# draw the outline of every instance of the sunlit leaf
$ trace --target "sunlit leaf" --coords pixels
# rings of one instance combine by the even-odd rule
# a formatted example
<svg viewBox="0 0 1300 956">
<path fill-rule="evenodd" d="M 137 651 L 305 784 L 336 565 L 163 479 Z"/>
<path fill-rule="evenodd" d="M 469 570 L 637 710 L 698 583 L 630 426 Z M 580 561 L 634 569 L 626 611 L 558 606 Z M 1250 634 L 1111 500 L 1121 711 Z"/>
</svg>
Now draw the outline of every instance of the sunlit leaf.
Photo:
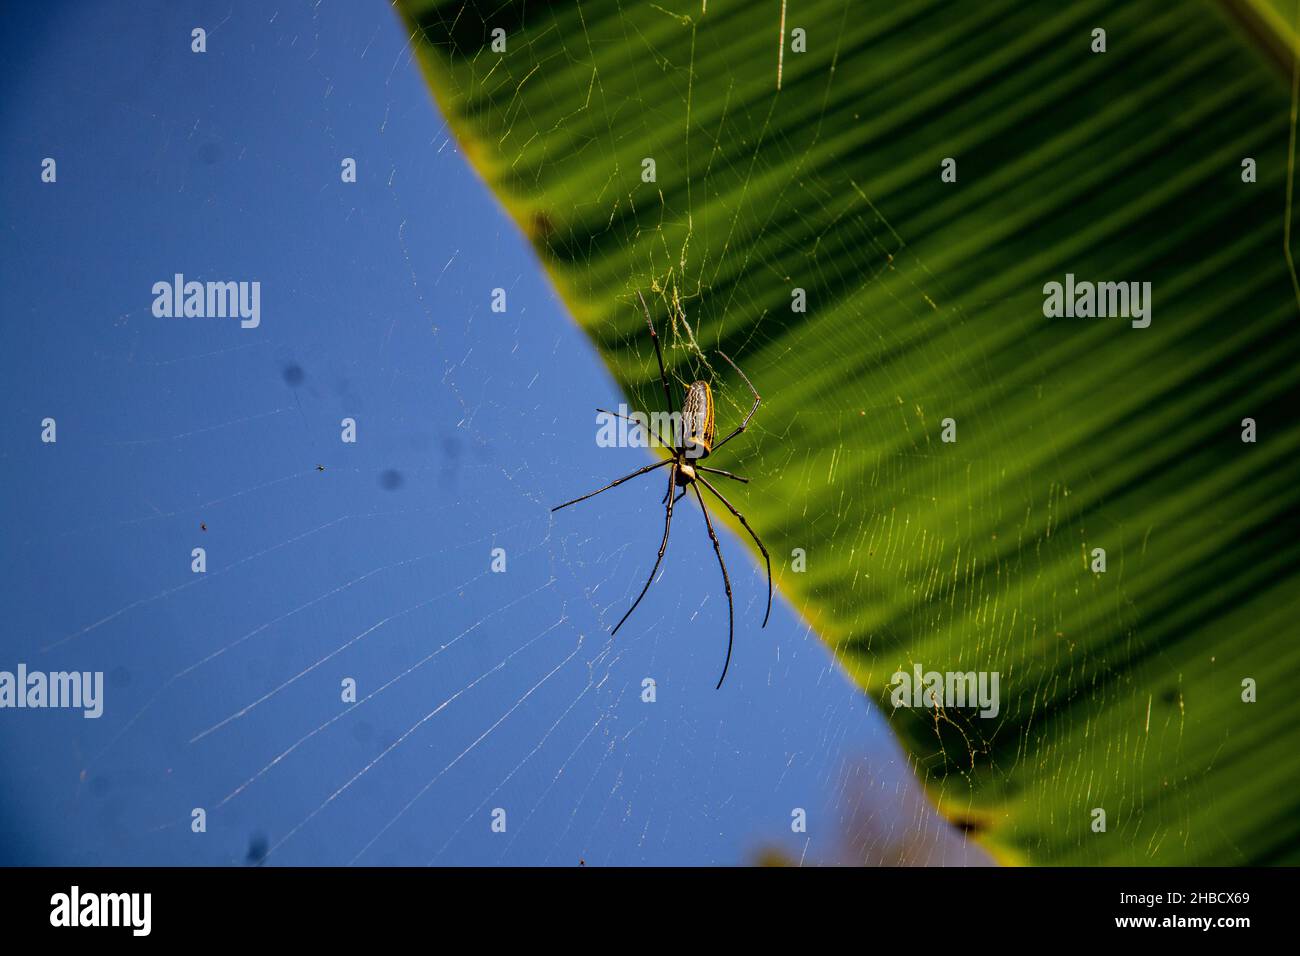
<svg viewBox="0 0 1300 956">
<path fill-rule="evenodd" d="M 777 557 L 780 591 L 802 611 L 873 701 L 886 709 L 940 810 L 1004 861 L 1043 863 L 1271 863 L 1300 861 L 1296 686 L 1300 686 L 1300 456 L 1300 311 L 1283 247 L 1291 105 L 1285 3 L 776 2 L 592 3 L 402 2 L 415 49 L 461 146 L 531 239 L 566 303 L 640 407 L 656 408 L 656 372 L 634 293 L 651 297 L 676 376 L 720 383 L 723 424 L 740 416 L 747 394 L 714 349 L 734 356 L 765 398 L 753 430 L 725 459 L 755 478 L 735 498 Z M 1001 711 L 892 709 L 891 674 L 924 670 L 999 672 Z M 1152 283 L 1150 328 L 1122 318 L 1045 318 L 1044 283 L 1078 280 Z M 941 161 L 956 159 L 957 182 L 941 182 Z M 1242 702 L 1244 679 L 1257 681 L 1258 703 Z M 1243 182 L 1244 159 L 1256 160 L 1258 182 Z M 806 550 L 806 572 L 791 570 L 793 549 Z M 1093 832 L 1094 808 L 1106 810 L 1107 832 Z M 1242 442 L 1245 418 L 1256 421 L 1258 441 Z M 1106 53 L 1092 52 L 1096 28 L 1106 30 Z M 941 441 L 944 419 L 955 421 L 957 441 Z M 806 53 L 788 42 L 793 29 L 805 30 Z M 1096 548 L 1106 550 L 1106 572 L 1092 570 Z M 807 312 L 793 311 L 795 289 L 805 290 Z"/>
</svg>

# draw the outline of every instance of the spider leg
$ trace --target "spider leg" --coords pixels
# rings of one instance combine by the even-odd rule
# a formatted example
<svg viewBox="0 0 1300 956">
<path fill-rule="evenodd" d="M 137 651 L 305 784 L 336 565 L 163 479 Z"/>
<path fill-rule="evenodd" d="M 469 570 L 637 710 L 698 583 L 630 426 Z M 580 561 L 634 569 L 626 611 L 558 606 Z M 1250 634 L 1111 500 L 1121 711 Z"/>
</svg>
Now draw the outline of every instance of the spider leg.
<svg viewBox="0 0 1300 956">
<path fill-rule="evenodd" d="M 611 482 L 605 486 L 588 494 L 564 503 L 551 509 L 554 512 L 597 495 L 635 477 L 671 463 L 675 460 L 670 458 L 644 467 Z"/>
<path fill-rule="evenodd" d="M 701 482 L 714 496 L 718 498 L 731 513 L 739 520 L 758 546 L 765 559 L 767 569 L 768 585 L 768 591 L 767 608 L 762 626 L 765 627 L 770 616 L 772 596 L 772 584 L 770 556 L 767 550 L 742 513 L 738 510 L 708 481 L 697 474 L 697 481 Z"/>
<path fill-rule="evenodd" d="M 712 524 L 708 511 L 701 493 L 696 485 L 692 483 L 703 513 L 709 535 L 721 568 L 728 602 L 729 624 L 728 645 L 727 654 L 722 674 L 715 689 L 720 689 L 728 669 L 734 640 L 734 612 L 731 586 L 726 566 L 721 553 L 719 540 Z"/>
<path fill-rule="evenodd" d="M 735 480 L 742 483 L 748 483 L 749 479 L 732 473 L 727 471 L 711 467 L 696 465 L 696 470 L 719 475 Z"/>
<path fill-rule="evenodd" d="M 672 444 L 665 441 L 657 428 L 652 428 L 652 423 L 648 423 L 644 426 L 648 431 L 652 431 L 653 437 L 657 439 L 662 447 L 673 448 Z M 639 426 L 643 424 L 632 417 L 597 407 L 599 408 L 595 409 L 599 412 L 621 418 Z"/>
<path fill-rule="evenodd" d="M 761 403 L 761 398 L 748 378 L 732 360 L 722 352 L 717 353 L 726 360 L 741 377 L 754 395 L 755 402 L 741 423 L 735 430 L 713 446 L 712 451 L 716 452 L 724 444 L 744 431 Z"/>
<path fill-rule="evenodd" d="M 660 342 L 652 321 L 650 312 L 642 294 L 638 289 L 638 296 L 641 302 L 655 349 L 666 403 L 666 409 L 671 411 L 673 407 L 668 381 L 663 360 Z"/>
<path fill-rule="evenodd" d="M 664 556 L 669 537 L 674 502 L 671 497 L 667 500 L 664 534 L 654 566 L 641 592 L 631 606 L 611 632 L 611 636 L 615 634 L 635 609 L 646 593 L 656 574 Z M 670 494 L 674 487 L 677 469 L 677 459 L 668 459 L 666 463 L 671 463 L 668 487 Z"/>
<path fill-rule="evenodd" d="M 682 499 L 686 495 L 686 491 L 684 488 L 674 499 L 674 504 Z M 666 491 L 665 496 L 661 500 L 661 505 L 666 503 L 669 492 L 670 494 L 671 488 L 670 491 Z"/>
</svg>

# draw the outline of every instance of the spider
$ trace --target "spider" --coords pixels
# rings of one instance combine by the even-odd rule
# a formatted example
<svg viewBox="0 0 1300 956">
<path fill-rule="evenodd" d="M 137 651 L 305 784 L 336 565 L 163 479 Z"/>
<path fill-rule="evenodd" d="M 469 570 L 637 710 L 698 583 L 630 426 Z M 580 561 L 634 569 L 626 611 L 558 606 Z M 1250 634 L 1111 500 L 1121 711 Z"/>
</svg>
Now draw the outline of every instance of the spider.
<svg viewBox="0 0 1300 956">
<path fill-rule="evenodd" d="M 755 402 L 738 427 L 715 444 L 714 403 L 709 383 L 695 380 L 687 389 L 680 413 L 682 441 L 680 445 L 664 441 L 661 435 L 657 435 L 661 444 L 672 449 L 672 456 L 621 477 L 594 491 L 552 508 L 553 512 L 588 499 L 631 479 L 665 466 L 669 467 L 668 485 L 662 502 L 665 506 L 665 522 L 662 540 L 654 566 L 639 595 L 610 633 L 615 634 L 636 608 L 652 583 L 665 554 L 675 505 L 689 490 L 693 490 L 702 510 L 707 530 L 721 569 L 728 603 L 729 625 L 727 654 L 717 689 L 721 688 L 729 666 L 734 638 L 734 613 L 730 580 L 717 536 L 700 489 L 700 484 L 722 503 L 739 521 L 755 542 L 765 559 L 768 585 L 767 607 L 762 627 L 766 627 L 771 610 L 772 590 L 770 555 L 746 519 L 702 473 L 709 473 L 747 484 L 749 479 L 698 463 L 744 431 L 760 405 L 761 398 L 747 377 L 729 357 L 718 352 L 740 376 L 753 394 Z M 673 409 L 673 403 L 658 336 L 643 296 L 638 292 L 654 347 L 668 411 Z"/>
</svg>

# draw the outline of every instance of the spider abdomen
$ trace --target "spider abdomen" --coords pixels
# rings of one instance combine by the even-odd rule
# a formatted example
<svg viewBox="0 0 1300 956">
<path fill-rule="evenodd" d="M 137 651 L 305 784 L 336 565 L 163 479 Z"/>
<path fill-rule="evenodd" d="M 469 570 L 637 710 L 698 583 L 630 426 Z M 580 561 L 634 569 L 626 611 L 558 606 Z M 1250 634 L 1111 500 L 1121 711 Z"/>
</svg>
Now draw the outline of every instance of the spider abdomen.
<svg viewBox="0 0 1300 956">
<path fill-rule="evenodd" d="M 688 387 L 682 409 L 681 419 L 682 437 L 682 447 L 688 457 L 701 459 L 708 456 L 712 451 L 715 433 L 714 406 L 710 385 L 703 381 L 696 381 Z"/>
</svg>

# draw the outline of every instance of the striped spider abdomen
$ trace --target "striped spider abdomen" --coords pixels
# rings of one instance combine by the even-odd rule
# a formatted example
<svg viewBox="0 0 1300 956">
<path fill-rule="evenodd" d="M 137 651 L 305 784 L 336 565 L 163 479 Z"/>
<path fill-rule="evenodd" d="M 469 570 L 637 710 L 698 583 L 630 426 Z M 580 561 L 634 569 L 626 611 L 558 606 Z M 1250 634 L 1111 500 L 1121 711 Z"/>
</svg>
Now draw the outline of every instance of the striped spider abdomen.
<svg viewBox="0 0 1300 956">
<path fill-rule="evenodd" d="M 688 457 L 695 459 L 703 459 L 712 452 L 715 433 L 714 406 L 710 385 L 703 381 L 695 381 L 688 387 L 682 409 L 681 419 L 682 437 L 682 448 Z"/>
</svg>

